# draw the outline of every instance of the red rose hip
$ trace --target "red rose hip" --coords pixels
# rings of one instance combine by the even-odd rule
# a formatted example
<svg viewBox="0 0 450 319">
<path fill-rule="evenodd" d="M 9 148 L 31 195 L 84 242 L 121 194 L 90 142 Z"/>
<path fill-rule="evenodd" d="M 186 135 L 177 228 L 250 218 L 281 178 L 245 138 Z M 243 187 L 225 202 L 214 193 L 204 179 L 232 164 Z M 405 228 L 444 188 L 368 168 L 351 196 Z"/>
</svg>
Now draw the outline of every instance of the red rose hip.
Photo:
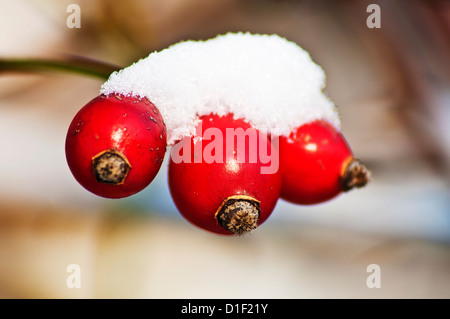
<svg viewBox="0 0 450 319">
<path fill-rule="evenodd" d="M 65 147 L 67 163 L 75 179 L 87 190 L 99 196 L 109 198 L 121 198 L 133 195 L 148 186 L 157 174 L 162 164 L 166 149 L 166 131 L 163 119 L 158 110 L 148 99 L 118 95 L 101 95 L 88 102 L 76 115 L 69 126 Z"/>
<path fill-rule="evenodd" d="M 168 174 L 169 187 L 173 200 L 181 214 L 193 224 L 203 229 L 214 233 L 226 235 L 241 235 L 251 231 L 263 223 L 270 215 L 274 209 L 278 200 L 281 187 L 281 176 L 277 168 L 266 172 L 260 168 L 271 166 L 269 162 L 263 163 L 260 156 L 255 157 L 255 152 L 263 151 L 273 159 L 275 150 L 267 136 L 261 134 L 244 121 L 235 118 L 230 114 L 225 116 L 211 115 L 200 117 L 201 121 L 194 136 L 185 138 L 173 146 L 169 163 Z"/>
<path fill-rule="evenodd" d="M 348 191 L 353 188 L 365 186 L 369 180 L 369 173 L 363 164 L 353 156 L 352 150 L 341 133 L 329 123 L 323 120 L 319 120 L 302 125 L 289 135 L 280 137 L 279 145 L 280 163 L 280 170 L 282 174 L 282 181 L 281 198 L 296 204 L 315 204 L 327 201 L 335 197 L 344 191 Z"/>
</svg>

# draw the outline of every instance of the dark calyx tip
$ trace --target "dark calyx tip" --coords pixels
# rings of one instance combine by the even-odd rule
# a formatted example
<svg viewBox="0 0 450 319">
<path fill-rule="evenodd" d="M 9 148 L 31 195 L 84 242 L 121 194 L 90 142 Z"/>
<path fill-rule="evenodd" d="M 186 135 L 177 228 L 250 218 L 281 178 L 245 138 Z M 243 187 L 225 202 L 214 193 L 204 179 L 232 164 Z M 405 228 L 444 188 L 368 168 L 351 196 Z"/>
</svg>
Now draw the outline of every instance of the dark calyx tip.
<svg viewBox="0 0 450 319">
<path fill-rule="evenodd" d="M 244 195 L 235 195 L 227 198 L 220 206 L 216 214 L 216 218 L 220 226 L 226 229 L 235 235 L 243 235 L 257 228 L 260 215 L 260 202 L 252 197 Z"/>
<path fill-rule="evenodd" d="M 126 157 L 118 151 L 114 149 L 112 149 L 102 152 L 95 156 L 92 160 L 92 166 L 93 172 L 97 181 L 104 183 L 116 185 L 123 183 L 131 167 Z"/>
<path fill-rule="evenodd" d="M 348 163 L 345 168 L 340 180 L 341 187 L 343 191 L 347 192 L 354 188 L 360 188 L 365 186 L 370 180 L 371 175 L 369 171 L 360 160 L 356 159 L 351 159 Z"/>
</svg>

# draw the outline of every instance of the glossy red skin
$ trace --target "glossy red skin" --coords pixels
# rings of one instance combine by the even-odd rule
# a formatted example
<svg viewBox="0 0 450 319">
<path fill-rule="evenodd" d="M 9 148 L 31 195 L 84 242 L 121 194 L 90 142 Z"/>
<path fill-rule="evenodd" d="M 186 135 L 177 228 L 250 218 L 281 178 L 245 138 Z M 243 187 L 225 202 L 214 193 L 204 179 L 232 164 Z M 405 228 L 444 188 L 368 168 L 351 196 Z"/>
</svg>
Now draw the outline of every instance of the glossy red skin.
<svg viewBox="0 0 450 319">
<path fill-rule="evenodd" d="M 251 163 L 247 160 L 243 163 L 235 163 L 238 165 L 228 165 L 224 163 L 206 163 L 203 159 L 202 163 L 193 163 L 193 156 L 200 156 L 197 149 L 191 159 L 191 163 L 175 163 L 171 155 L 169 163 L 168 174 L 169 187 L 173 200 L 181 214 L 190 222 L 196 226 L 213 233 L 225 235 L 233 234 L 219 225 L 215 217 L 215 213 L 222 202 L 231 195 L 248 195 L 260 201 L 261 211 L 258 226 L 265 222 L 274 209 L 278 200 L 281 187 L 281 176 L 279 170 L 273 174 L 261 174 L 260 170 L 262 165 L 271 165 L 269 164 Z M 241 127 L 245 130 L 251 126 L 242 120 L 234 120 L 232 115 L 220 117 L 216 115 L 202 116 L 202 133 L 208 128 L 213 127 L 220 129 L 224 137 L 223 146 L 225 150 L 225 136 L 226 128 L 234 128 Z M 258 145 L 264 145 L 271 148 L 271 152 L 275 151 L 269 140 L 265 136 L 263 140 L 259 140 Z M 194 150 L 194 138 L 186 138 L 178 143 L 191 143 L 191 150 Z M 210 141 L 202 140 L 202 152 L 205 147 Z M 248 143 L 246 143 L 246 154 L 248 154 Z M 204 136 L 197 131 L 196 136 Z M 231 160 L 228 156 L 227 161 Z"/>
<path fill-rule="evenodd" d="M 344 137 L 339 131 L 326 121 L 318 120 L 301 126 L 287 137 L 280 137 L 279 151 L 280 157 L 280 168 L 282 175 L 282 183 L 281 198 L 293 203 L 308 205 L 321 203 L 329 200 L 339 195 L 342 191 L 339 183 L 339 179 L 344 169 L 346 164 L 353 156 L 352 152 Z"/>
<path fill-rule="evenodd" d="M 104 96 L 100 95 L 89 102 L 77 113 L 70 125 L 67 133 L 65 150 L 67 162 L 74 177 L 87 190 L 99 196 L 109 198 L 121 198 L 133 195 L 148 186 L 157 174 L 162 164 L 166 148 L 166 131 L 163 119 L 156 107 L 146 98 L 141 99 L 116 95 Z M 112 148 L 116 149 L 126 156 L 131 168 L 128 174 L 122 183 L 117 185 L 98 182 L 93 173 L 91 162 L 96 155 Z"/>
</svg>

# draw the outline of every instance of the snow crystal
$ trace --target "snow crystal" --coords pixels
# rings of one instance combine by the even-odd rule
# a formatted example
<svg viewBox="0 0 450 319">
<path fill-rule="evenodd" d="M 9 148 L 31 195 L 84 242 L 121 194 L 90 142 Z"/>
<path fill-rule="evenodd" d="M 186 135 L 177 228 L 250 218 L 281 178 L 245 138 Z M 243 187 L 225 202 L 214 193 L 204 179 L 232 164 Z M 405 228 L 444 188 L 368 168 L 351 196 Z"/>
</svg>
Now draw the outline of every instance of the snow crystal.
<svg viewBox="0 0 450 319">
<path fill-rule="evenodd" d="M 327 120 L 339 130 L 340 126 L 339 117 L 335 106 L 323 92 L 325 85 L 325 75 L 321 67 L 312 61 L 310 54 L 296 44 L 277 35 L 264 35 L 245 33 L 229 33 L 204 41 L 186 41 L 175 44 L 161 51 L 152 53 L 147 57 L 122 70 L 112 73 L 109 79 L 101 86 L 100 94 L 116 93 L 133 96 L 147 97 L 160 111 L 166 124 L 169 146 L 184 136 L 192 134 L 199 116 L 211 113 L 222 114 L 233 113 L 236 118 L 242 118 L 258 129 L 268 131 L 273 135 L 287 135 L 295 128 L 312 120 L 321 119 Z"/>
</svg>

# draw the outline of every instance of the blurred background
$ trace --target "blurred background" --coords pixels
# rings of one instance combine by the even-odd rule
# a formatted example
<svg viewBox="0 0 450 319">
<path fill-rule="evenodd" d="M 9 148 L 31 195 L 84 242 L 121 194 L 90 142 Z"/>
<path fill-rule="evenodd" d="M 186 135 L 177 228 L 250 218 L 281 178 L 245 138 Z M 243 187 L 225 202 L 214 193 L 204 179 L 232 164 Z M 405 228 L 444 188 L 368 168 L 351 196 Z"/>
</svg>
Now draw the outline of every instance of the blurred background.
<svg viewBox="0 0 450 319">
<path fill-rule="evenodd" d="M 355 153 L 372 171 L 372 182 L 364 189 L 352 191 L 324 204 L 306 207 L 280 202 L 267 222 L 247 236 L 233 238 L 217 236 L 198 229 L 185 221 L 174 207 L 168 189 L 165 163 L 154 182 L 140 194 L 121 200 L 102 199 L 85 191 L 73 178 L 66 164 L 64 150 L 66 130 L 76 111 L 98 94 L 103 79 L 62 72 L 14 72 L 0 69 L 0 298 L 450 298 L 450 1 L 386 0 L 307 1 L 269 0 L 160 0 L 104 1 L 18 0 L 0 2 L 0 59 L 23 58 L 59 59 L 69 55 L 83 56 L 123 67 L 181 40 L 210 38 L 231 31 L 277 34 L 297 43 L 306 49 L 327 74 L 327 93 L 339 108 L 344 133 Z M 70 14 L 65 10 L 73 2 L 81 8 L 81 28 L 67 28 L 66 21 Z M 368 289 L 366 283 L 370 263 L 381 267 L 381 288 Z M 381 28 L 367 28 L 368 4 L 378 4 L 381 10 Z M 68 288 L 67 265 L 77 264 L 81 271 L 81 288 Z"/>
</svg>

